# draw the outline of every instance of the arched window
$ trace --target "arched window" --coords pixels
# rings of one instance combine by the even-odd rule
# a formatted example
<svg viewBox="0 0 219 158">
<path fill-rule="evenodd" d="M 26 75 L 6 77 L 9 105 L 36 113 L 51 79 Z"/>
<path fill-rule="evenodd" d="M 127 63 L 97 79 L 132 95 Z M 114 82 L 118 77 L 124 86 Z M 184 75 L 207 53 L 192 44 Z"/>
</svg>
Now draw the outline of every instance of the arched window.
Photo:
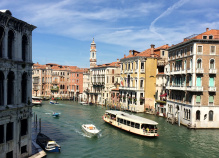
<svg viewBox="0 0 219 158">
<path fill-rule="evenodd" d="M 27 73 L 25 73 L 27 72 L 23 73 L 22 77 L 21 86 L 21 94 L 22 98 L 21 96 L 22 100 L 22 103 L 27 103 Z"/>
<path fill-rule="evenodd" d="M 196 120 L 200 120 L 200 111 L 198 109 L 196 112 Z"/>
<path fill-rule="evenodd" d="M 14 34 L 12 30 L 11 29 L 8 33 L 8 59 L 12 59 L 13 51 L 14 35 Z"/>
<path fill-rule="evenodd" d="M 210 69 L 214 69 L 214 59 L 211 59 L 210 62 Z"/>
<path fill-rule="evenodd" d="M 14 95 L 14 81 L 15 77 L 14 76 L 14 72 L 10 71 L 7 77 L 8 81 L 7 86 L 8 87 L 7 90 L 7 105 L 15 103 L 14 102 L 14 97 L 13 99 Z"/>
<path fill-rule="evenodd" d="M 25 61 L 27 60 L 27 48 L 28 42 L 27 41 L 27 37 L 24 35 L 22 38 L 22 60 Z"/>
<path fill-rule="evenodd" d="M 0 71 L 0 106 L 3 105 L 4 105 L 4 75 L 2 71 Z"/>
<path fill-rule="evenodd" d="M 2 27 L 0 27 L 0 58 L 4 57 L 3 56 L 3 47 L 4 33 L 4 28 Z"/>
<path fill-rule="evenodd" d="M 209 112 L 209 121 L 213 121 L 213 111 L 211 109 Z"/>
<path fill-rule="evenodd" d="M 202 63 L 201 59 L 198 59 L 197 62 L 197 68 L 201 68 L 202 64 Z"/>
</svg>

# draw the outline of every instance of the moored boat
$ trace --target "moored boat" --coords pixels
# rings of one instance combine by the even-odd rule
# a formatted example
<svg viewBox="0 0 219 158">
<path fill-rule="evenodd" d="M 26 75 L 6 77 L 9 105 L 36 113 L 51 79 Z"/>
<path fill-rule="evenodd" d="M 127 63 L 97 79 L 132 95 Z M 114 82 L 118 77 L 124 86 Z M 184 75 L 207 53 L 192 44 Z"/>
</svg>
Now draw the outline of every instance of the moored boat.
<svg viewBox="0 0 219 158">
<path fill-rule="evenodd" d="M 60 152 L 61 147 L 59 147 L 61 146 L 57 144 L 56 141 L 55 141 L 51 139 L 47 136 L 41 133 L 38 133 L 36 140 L 36 143 L 44 150 L 50 152 Z"/>
<path fill-rule="evenodd" d="M 36 106 L 41 106 L 42 104 L 42 98 L 40 97 L 32 97 L 32 104 Z"/>
<path fill-rule="evenodd" d="M 94 126 L 96 125 L 90 124 L 83 124 L 82 126 L 82 130 L 89 136 L 94 137 L 92 136 L 97 136 L 99 134 L 100 130 L 99 130 Z"/>
<path fill-rule="evenodd" d="M 159 136 L 157 132 L 157 127 L 158 123 L 149 119 L 148 119 L 131 114 L 120 111 L 112 110 L 106 110 L 106 111 L 103 117 L 102 117 L 104 121 L 114 126 L 129 132 L 132 133 L 143 136 L 150 137 L 155 137 Z"/>
</svg>

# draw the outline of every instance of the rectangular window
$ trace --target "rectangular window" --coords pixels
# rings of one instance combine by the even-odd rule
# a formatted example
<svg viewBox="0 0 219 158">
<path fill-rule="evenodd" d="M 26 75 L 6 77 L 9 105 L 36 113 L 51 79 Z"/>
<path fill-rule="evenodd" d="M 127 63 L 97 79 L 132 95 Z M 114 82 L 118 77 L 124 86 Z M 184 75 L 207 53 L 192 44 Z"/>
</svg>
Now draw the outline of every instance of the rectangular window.
<svg viewBox="0 0 219 158">
<path fill-rule="evenodd" d="M 143 80 L 140 80 L 140 88 L 143 88 Z"/>
<path fill-rule="evenodd" d="M 25 145 L 26 146 L 22 146 L 21 149 L 21 154 L 28 152 L 27 151 L 27 146 Z"/>
<path fill-rule="evenodd" d="M 26 135 L 28 132 L 28 120 L 26 119 L 22 119 L 24 120 L 21 120 L 20 124 L 21 122 L 21 130 L 20 128 L 21 136 L 22 136 Z"/>
<path fill-rule="evenodd" d="M 127 121 L 127 125 L 130 126 L 130 121 Z"/>
<path fill-rule="evenodd" d="M 120 119 L 120 123 L 123 123 L 123 119 Z"/>
<path fill-rule="evenodd" d="M 114 69 L 112 69 L 112 74 L 114 74 Z"/>
<path fill-rule="evenodd" d="M 114 76 L 112 76 L 112 83 L 114 83 Z"/>
<path fill-rule="evenodd" d="M 187 54 L 187 48 L 185 48 L 184 51 L 185 57 Z"/>
<path fill-rule="evenodd" d="M 141 124 L 135 123 L 135 128 L 139 129 L 140 125 Z"/>
<path fill-rule="evenodd" d="M 193 46 L 191 46 L 190 49 L 190 54 L 193 54 Z"/>
<path fill-rule="evenodd" d="M 202 46 L 198 46 L 198 50 L 197 51 L 199 54 L 202 53 Z"/>
<path fill-rule="evenodd" d="M 203 36 L 203 39 L 207 39 L 207 36 Z"/>
<path fill-rule="evenodd" d="M 215 52 L 216 48 L 216 46 L 211 46 L 210 48 L 210 52 L 211 54 L 215 54 L 216 50 Z"/>
<path fill-rule="evenodd" d="M 196 103 L 200 103 L 201 97 L 202 96 L 198 95 L 196 97 Z"/>
<path fill-rule="evenodd" d="M 134 127 L 134 122 L 131 122 L 131 127 Z"/>
<path fill-rule="evenodd" d="M 215 96 L 211 95 L 209 97 L 209 103 L 213 103 L 214 99 L 214 97 Z"/>
<path fill-rule="evenodd" d="M 144 69 L 144 62 L 141 62 L 141 69 Z"/>
<path fill-rule="evenodd" d="M 0 125 L 0 144 L 3 143 L 4 143 L 4 125 Z"/>
<path fill-rule="evenodd" d="M 162 51 L 162 56 L 166 55 L 165 54 L 165 51 Z"/>
<path fill-rule="evenodd" d="M 209 80 L 209 87 L 214 87 L 214 77 L 210 77 Z"/>
<path fill-rule="evenodd" d="M 6 154 L 6 158 L 13 158 L 13 151 L 11 151 Z"/>
<path fill-rule="evenodd" d="M 7 124 L 6 133 L 6 141 L 9 141 L 13 139 L 13 122 L 11 122 Z"/>
<path fill-rule="evenodd" d="M 213 39 L 213 36 L 211 35 L 210 34 L 209 39 Z"/>
<path fill-rule="evenodd" d="M 127 121 L 125 120 L 124 120 L 124 121 L 125 126 Z"/>
</svg>

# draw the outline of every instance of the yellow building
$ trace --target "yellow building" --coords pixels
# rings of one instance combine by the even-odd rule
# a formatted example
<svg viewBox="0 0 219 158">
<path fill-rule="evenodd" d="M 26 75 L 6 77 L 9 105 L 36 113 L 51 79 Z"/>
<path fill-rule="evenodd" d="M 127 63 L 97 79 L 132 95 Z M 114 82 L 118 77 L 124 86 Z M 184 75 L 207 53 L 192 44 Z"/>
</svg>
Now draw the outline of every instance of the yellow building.
<svg viewBox="0 0 219 158">
<path fill-rule="evenodd" d="M 130 111 L 137 112 L 143 112 L 147 109 L 154 109 L 155 102 L 156 84 L 157 59 L 159 58 L 159 54 L 158 54 L 153 50 L 155 50 L 154 45 L 151 45 L 151 48 L 146 50 L 142 52 L 134 51 L 136 50 L 130 50 L 128 56 L 125 56 L 120 60 L 121 64 L 121 83 L 119 88 L 120 90 L 120 99 L 121 107 Z"/>
</svg>

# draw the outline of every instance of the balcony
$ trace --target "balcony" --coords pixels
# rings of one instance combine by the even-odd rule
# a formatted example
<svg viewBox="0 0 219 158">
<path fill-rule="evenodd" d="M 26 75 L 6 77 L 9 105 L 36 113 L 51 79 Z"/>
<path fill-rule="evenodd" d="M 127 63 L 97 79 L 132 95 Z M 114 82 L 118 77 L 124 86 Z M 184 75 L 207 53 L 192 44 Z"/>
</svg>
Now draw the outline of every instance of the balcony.
<svg viewBox="0 0 219 158">
<path fill-rule="evenodd" d="M 137 73 L 138 71 L 138 69 L 135 69 L 134 72 Z"/>
<path fill-rule="evenodd" d="M 208 90 L 210 92 L 216 92 L 216 87 L 209 87 Z"/>
<path fill-rule="evenodd" d="M 119 89 L 122 90 L 137 90 L 137 88 L 135 87 L 130 87 L 120 86 Z"/>
<path fill-rule="evenodd" d="M 59 91 L 59 87 L 57 86 L 53 86 L 51 89 L 51 91 Z"/>
<path fill-rule="evenodd" d="M 198 92 L 199 91 L 203 91 L 203 87 L 201 86 L 189 86 L 191 87 L 187 87 L 187 91 L 194 91 Z"/>
<path fill-rule="evenodd" d="M 217 69 L 209 69 L 209 73 L 212 74 L 216 74 L 217 73 Z"/>
<path fill-rule="evenodd" d="M 184 91 L 188 88 L 187 87 L 183 86 L 166 86 L 166 89 L 173 90 L 179 90 Z"/>
<path fill-rule="evenodd" d="M 51 83 L 55 84 L 58 84 L 58 81 L 54 81 Z"/>
<path fill-rule="evenodd" d="M 200 68 L 197 68 L 196 71 L 196 73 L 204 73 L 204 69 Z"/>
<path fill-rule="evenodd" d="M 187 69 L 187 73 L 192 73 L 193 71 L 193 69 Z"/>
<path fill-rule="evenodd" d="M 140 69 L 140 73 L 144 73 L 145 71 L 145 69 Z"/>
</svg>

